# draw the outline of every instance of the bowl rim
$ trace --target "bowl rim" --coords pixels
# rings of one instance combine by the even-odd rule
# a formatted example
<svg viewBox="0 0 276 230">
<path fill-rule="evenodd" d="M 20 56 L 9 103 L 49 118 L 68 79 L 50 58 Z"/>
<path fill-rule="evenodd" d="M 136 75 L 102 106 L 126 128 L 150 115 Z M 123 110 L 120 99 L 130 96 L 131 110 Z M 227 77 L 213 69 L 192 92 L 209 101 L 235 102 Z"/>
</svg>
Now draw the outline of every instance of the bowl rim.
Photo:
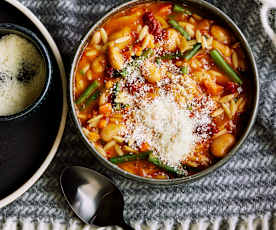
<svg viewBox="0 0 276 230">
<path fill-rule="evenodd" d="M 68 87 L 69 91 L 68 98 L 71 116 L 80 134 L 82 140 L 95 157 L 107 168 L 128 179 L 154 186 L 170 186 L 191 183 L 209 174 L 222 166 L 231 159 L 244 142 L 249 134 L 255 122 L 258 110 L 260 89 L 259 82 L 259 76 L 256 62 L 252 51 L 247 40 L 241 31 L 231 18 L 222 11 L 213 5 L 202 0 L 188 0 L 182 1 L 182 4 L 187 5 L 197 5 L 204 10 L 206 10 L 214 17 L 222 19 L 222 23 L 226 23 L 227 25 L 235 35 L 241 42 L 248 58 L 248 60 L 252 66 L 252 74 L 254 78 L 252 80 L 254 84 L 254 91 L 255 95 L 253 102 L 252 101 L 253 107 L 250 116 L 250 120 L 243 133 L 235 145 L 227 155 L 213 165 L 195 174 L 186 177 L 170 179 L 164 179 L 164 180 L 141 177 L 127 172 L 110 162 L 99 153 L 98 153 L 92 143 L 90 143 L 84 134 L 78 120 L 74 102 L 74 95 L 73 97 L 74 89 L 74 83 L 75 69 L 82 51 L 93 33 L 105 20 L 124 8 L 127 8 L 137 4 L 152 2 L 177 2 L 174 0 L 131 0 L 115 7 L 98 20 L 94 25 L 90 27 L 88 31 L 81 40 L 78 46 L 71 65 L 70 78 L 68 82 L 69 83 Z"/>
<path fill-rule="evenodd" d="M 0 115 L 0 122 L 5 121 L 9 121 L 14 120 L 25 117 L 27 115 L 36 109 L 41 103 L 47 94 L 48 91 L 50 87 L 50 84 L 52 80 L 53 71 L 53 67 L 49 52 L 47 48 L 44 44 L 34 32 L 27 28 L 13 23 L 0 23 L 0 34 L 5 35 L 11 34 L 15 34 L 20 36 L 26 39 L 34 45 L 41 55 L 45 63 L 45 76 L 46 74 L 44 85 L 42 90 L 40 94 L 30 105 L 26 106 L 23 110 L 13 114 L 7 115 Z"/>
</svg>

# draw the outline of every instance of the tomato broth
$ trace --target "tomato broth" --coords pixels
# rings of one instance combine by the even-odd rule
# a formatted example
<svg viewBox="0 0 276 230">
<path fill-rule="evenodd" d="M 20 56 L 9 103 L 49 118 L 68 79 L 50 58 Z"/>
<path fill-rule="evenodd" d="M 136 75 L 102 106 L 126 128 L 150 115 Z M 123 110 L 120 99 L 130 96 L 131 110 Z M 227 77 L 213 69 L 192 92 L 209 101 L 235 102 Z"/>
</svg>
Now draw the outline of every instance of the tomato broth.
<svg viewBox="0 0 276 230">
<path fill-rule="evenodd" d="M 206 18 L 181 5 L 176 5 L 169 2 L 141 4 L 119 12 L 103 23 L 92 35 L 79 60 L 75 71 L 74 90 L 75 108 L 84 133 L 89 141 L 93 143 L 98 152 L 122 169 L 139 176 L 160 179 L 166 179 L 191 175 L 208 167 L 227 155 L 238 139 L 238 128 L 242 125 L 241 115 L 248 110 L 249 91 L 245 86 L 247 81 L 245 74 L 247 67 L 244 52 L 240 44 L 231 32 L 217 21 Z"/>
</svg>

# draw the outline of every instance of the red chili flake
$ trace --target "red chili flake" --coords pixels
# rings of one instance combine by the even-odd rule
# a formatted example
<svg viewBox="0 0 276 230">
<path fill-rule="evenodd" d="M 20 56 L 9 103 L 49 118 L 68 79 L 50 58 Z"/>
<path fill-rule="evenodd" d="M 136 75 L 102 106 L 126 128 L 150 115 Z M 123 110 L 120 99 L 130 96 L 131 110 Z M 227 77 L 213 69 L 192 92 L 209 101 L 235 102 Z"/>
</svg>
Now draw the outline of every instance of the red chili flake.
<svg viewBox="0 0 276 230">
<path fill-rule="evenodd" d="M 226 130 L 231 131 L 231 126 L 228 122 L 225 126 Z"/>
<path fill-rule="evenodd" d="M 131 53 L 129 47 L 127 47 L 123 49 L 122 52 L 123 55 L 126 60 L 127 60 L 131 57 Z"/>
<path fill-rule="evenodd" d="M 214 134 L 218 132 L 218 130 L 215 124 L 210 124 L 206 125 L 202 125 L 197 127 L 195 131 L 195 133 L 200 134 L 200 135 L 203 134 Z"/>
<path fill-rule="evenodd" d="M 238 84 L 237 84 L 233 82 L 227 82 L 224 86 L 225 92 L 228 94 L 232 93 L 230 94 L 237 92 Z"/>
<path fill-rule="evenodd" d="M 156 39 L 160 39 L 162 36 L 162 29 L 160 23 L 157 21 L 152 12 L 146 12 L 143 16 L 143 21 L 146 26 L 147 24 L 149 28 L 149 32 L 153 34 L 155 38 Z"/>
<path fill-rule="evenodd" d="M 109 78 L 112 78 L 113 76 L 114 68 L 111 66 L 107 66 L 105 70 L 106 73 Z"/>
<path fill-rule="evenodd" d="M 133 41 L 137 41 L 139 36 L 139 33 L 138 33 L 134 31 L 133 32 L 132 30 L 131 35 L 133 39 Z"/>
<path fill-rule="evenodd" d="M 131 95 L 134 95 L 134 93 L 138 92 L 142 86 L 144 84 L 142 83 L 128 84 L 127 82 L 126 87 Z"/>
<path fill-rule="evenodd" d="M 213 134 L 218 133 L 219 130 L 218 129 L 216 125 L 212 125 L 211 128 L 212 135 Z"/>
<path fill-rule="evenodd" d="M 110 78 L 113 78 L 120 77 L 120 73 L 111 66 L 109 65 L 107 65 L 105 69 L 105 71 L 106 75 Z"/>
<path fill-rule="evenodd" d="M 130 50 L 128 46 L 126 47 L 123 49 L 122 48 L 122 53 L 128 52 Z"/>
</svg>

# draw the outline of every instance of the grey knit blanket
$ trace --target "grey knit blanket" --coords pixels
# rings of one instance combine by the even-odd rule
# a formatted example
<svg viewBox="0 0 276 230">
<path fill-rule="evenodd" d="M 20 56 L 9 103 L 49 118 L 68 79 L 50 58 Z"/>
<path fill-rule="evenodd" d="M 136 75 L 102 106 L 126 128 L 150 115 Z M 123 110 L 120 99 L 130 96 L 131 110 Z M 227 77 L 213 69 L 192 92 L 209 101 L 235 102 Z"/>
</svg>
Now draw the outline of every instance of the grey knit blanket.
<svg viewBox="0 0 276 230">
<path fill-rule="evenodd" d="M 126 221 L 139 229 L 144 225 L 150 225 L 152 229 L 160 228 L 167 229 L 178 226 L 182 229 L 189 229 L 193 222 L 199 229 L 206 229 L 211 225 L 215 228 L 234 229 L 238 226 L 242 226 L 243 221 L 248 228 L 259 226 L 267 229 L 275 227 L 274 214 L 276 207 L 276 167 L 275 163 L 276 155 L 276 50 L 262 28 L 259 16 L 260 2 L 256 0 L 214 0 L 210 1 L 230 16 L 242 30 L 252 47 L 259 69 L 261 85 L 261 97 L 258 116 L 253 130 L 240 150 L 227 164 L 210 175 L 192 184 L 165 188 L 155 188 L 134 182 L 114 174 L 101 166 L 82 143 L 75 131 L 72 122 L 68 119 L 67 125 L 61 145 L 55 158 L 46 172 L 37 183 L 15 202 L 0 210 L 0 220 L 7 229 L 16 229 L 8 226 L 12 226 L 11 222 L 17 224 L 13 226 L 26 226 L 22 229 L 36 229 L 30 225 L 26 225 L 25 221 L 37 223 L 36 228 L 41 223 L 52 226 L 48 229 L 58 229 L 54 223 L 60 223 L 64 228 L 69 227 L 78 220 L 70 210 L 62 196 L 58 182 L 59 174 L 64 167 L 70 165 L 81 165 L 94 168 L 110 177 L 124 194 L 125 204 L 124 214 Z M 114 0 L 19 0 L 26 6 L 33 11 L 46 26 L 55 39 L 63 56 L 67 74 L 70 69 L 70 61 L 75 48 L 83 35 L 96 18 L 121 1 Z M 270 18 L 272 26 L 276 27 L 276 16 L 272 13 Z M 70 227 L 75 230 L 80 228 Z"/>
</svg>

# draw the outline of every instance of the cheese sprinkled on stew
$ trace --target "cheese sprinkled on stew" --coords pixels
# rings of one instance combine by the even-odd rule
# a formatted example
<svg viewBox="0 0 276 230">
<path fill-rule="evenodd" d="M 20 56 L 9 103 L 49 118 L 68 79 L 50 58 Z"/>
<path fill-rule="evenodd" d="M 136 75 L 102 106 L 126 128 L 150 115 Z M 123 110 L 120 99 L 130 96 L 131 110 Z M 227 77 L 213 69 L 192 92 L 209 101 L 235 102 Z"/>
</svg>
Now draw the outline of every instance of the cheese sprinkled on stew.
<svg viewBox="0 0 276 230">
<path fill-rule="evenodd" d="M 192 151 L 194 142 L 196 141 L 196 136 L 193 134 L 195 123 L 189 116 L 190 112 L 184 109 L 182 109 L 169 97 L 162 96 L 156 98 L 150 103 L 143 103 L 140 109 L 137 109 L 134 118 L 134 122 L 127 126 L 131 128 L 128 131 L 133 133 L 128 138 L 128 140 L 134 139 L 136 143 L 131 146 L 134 147 L 139 146 L 146 141 L 153 149 L 162 161 L 166 162 L 169 166 L 179 166 L 180 162 L 184 160 L 187 155 Z"/>
<path fill-rule="evenodd" d="M 140 176 L 161 179 L 165 179 L 194 174 L 210 166 L 227 154 L 235 143 L 239 126 L 242 122 L 240 116 L 246 109 L 248 99 L 247 84 L 242 72 L 247 68 L 242 48 L 228 29 L 221 26 L 215 21 L 198 15 L 181 5 L 175 5 L 170 2 L 154 2 L 142 4 L 120 12 L 106 21 L 98 30 L 94 31 L 79 60 L 75 73 L 74 92 L 76 109 L 80 123 L 88 140 L 93 143 L 98 152 L 112 163 L 129 172 Z"/>
</svg>

